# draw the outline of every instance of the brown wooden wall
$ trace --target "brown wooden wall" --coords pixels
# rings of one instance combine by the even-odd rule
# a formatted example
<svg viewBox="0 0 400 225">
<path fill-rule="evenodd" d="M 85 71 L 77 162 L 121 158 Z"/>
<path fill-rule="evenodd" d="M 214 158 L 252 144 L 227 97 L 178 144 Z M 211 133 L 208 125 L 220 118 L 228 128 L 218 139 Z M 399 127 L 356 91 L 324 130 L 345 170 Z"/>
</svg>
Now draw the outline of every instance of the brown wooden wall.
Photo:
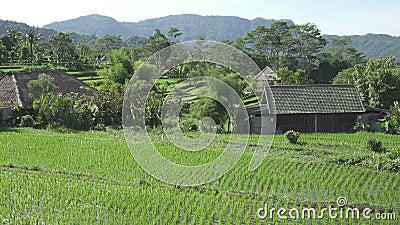
<svg viewBox="0 0 400 225">
<path fill-rule="evenodd" d="M 333 133 L 338 132 L 350 132 L 352 128 L 357 120 L 357 113 L 339 113 L 337 114 L 317 114 L 317 132 Z M 277 115 L 277 120 L 276 131 L 282 133 L 288 130 L 295 130 L 301 132 L 315 132 L 315 114 L 287 114 L 283 115 Z"/>
<path fill-rule="evenodd" d="M 276 129 L 277 133 L 283 133 L 289 130 L 294 130 L 302 132 L 314 132 L 314 114 L 289 114 L 287 115 L 277 115 L 277 122 Z"/>
</svg>

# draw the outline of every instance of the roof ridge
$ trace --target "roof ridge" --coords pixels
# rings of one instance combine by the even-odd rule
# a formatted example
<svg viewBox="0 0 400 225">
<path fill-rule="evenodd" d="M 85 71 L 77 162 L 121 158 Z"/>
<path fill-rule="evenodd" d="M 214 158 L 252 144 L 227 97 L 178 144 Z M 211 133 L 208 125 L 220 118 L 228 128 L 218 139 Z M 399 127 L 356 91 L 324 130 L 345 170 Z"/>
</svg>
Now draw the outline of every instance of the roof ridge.
<svg viewBox="0 0 400 225">
<path fill-rule="evenodd" d="M 23 106 L 19 91 L 17 83 L 17 79 L 16 81 L 15 76 L 14 74 L 12 75 L 11 76 L 14 86 L 17 98 L 17 105 L 22 108 Z"/>
<path fill-rule="evenodd" d="M 354 87 L 357 93 L 356 95 L 357 95 L 358 100 L 360 103 L 364 112 L 366 111 L 366 109 L 361 99 L 361 96 L 355 85 L 354 86 Z"/>
<path fill-rule="evenodd" d="M 9 76 L 27 73 L 31 74 L 32 73 L 36 72 L 40 74 L 41 73 L 50 73 L 54 72 L 55 73 L 60 72 L 64 73 L 62 74 L 69 77 L 75 79 L 82 85 L 80 86 L 89 87 L 91 86 L 89 85 L 84 82 L 80 80 L 76 77 L 69 74 L 68 74 L 66 70 L 58 69 L 40 69 L 36 70 L 17 70 L 11 71 L 3 75 L 9 75 Z"/>
<path fill-rule="evenodd" d="M 315 113 L 364 112 L 365 110 L 358 91 L 355 85 L 345 84 L 347 85 L 323 84 L 311 85 L 283 86 L 264 86 L 264 94 L 269 93 L 268 89 L 272 91 L 270 98 L 274 100 L 275 107 L 278 114 L 291 113 L 295 112 L 298 113 Z"/>
<path fill-rule="evenodd" d="M 309 84 L 307 85 L 269 85 L 269 87 L 274 88 L 286 88 L 303 87 L 301 88 L 310 87 L 355 87 L 355 85 L 353 84 Z"/>
</svg>

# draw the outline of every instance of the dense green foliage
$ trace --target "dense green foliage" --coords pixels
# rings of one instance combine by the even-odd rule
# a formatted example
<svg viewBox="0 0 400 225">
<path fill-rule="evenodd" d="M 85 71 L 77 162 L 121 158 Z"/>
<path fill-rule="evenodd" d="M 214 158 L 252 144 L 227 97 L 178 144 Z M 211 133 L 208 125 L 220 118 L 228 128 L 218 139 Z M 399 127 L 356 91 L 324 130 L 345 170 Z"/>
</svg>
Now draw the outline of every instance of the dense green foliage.
<svg viewBox="0 0 400 225">
<path fill-rule="evenodd" d="M 93 127 L 92 111 L 92 107 L 87 101 L 84 96 L 80 96 L 75 93 L 68 93 L 64 95 L 58 93 L 54 94 L 48 93 L 47 94 L 43 93 L 40 98 L 35 100 L 34 105 L 35 114 L 36 120 L 36 127 L 44 127 L 48 126 L 55 127 L 64 127 L 69 129 L 80 130 L 88 130 Z"/>
<path fill-rule="evenodd" d="M 111 81 L 118 83 L 123 84 L 128 80 L 130 79 L 134 72 L 134 67 L 128 57 L 129 57 L 129 51 L 123 48 L 124 49 L 116 50 L 112 50 L 112 51 L 109 58 L 110 65 L 99 72 L 99 75 Z"/>
<path fill-rule="evenodd" d="M 122 109 L 124 93 L 124 86 L 120 84 L 108 80 L 95 91 L 89 90 L 93 92 L 92 96 L 79 95 L 76 93 L 69 93 L 65 94 L 59 93 L 58 87 L 55 84 L 53 78 L 45 74 L 39 74 L 38 79 L 30 81 L 28 85 L 30 92 L 30 97 L 34 100 L 33 105 L 33 116 L 36 122 L 30 126 L 35 125 L 35 127 L 63 127 L 76 130 L 88 130 L 93 128 L 97 125 L 119 127 L 122 122 Z M 20 124 L 23 127 L 27 126 L 22 116 Z M 31 115 L 26 115 L 31 117 Z"/>
<path fill-rule="evenodd" d="M 290 131 L 285 132 L 285 136 L 290 143 L 293 144 L 297 144 L 298 142 L 299 136 L 300 138 L 300 133 L 293 130 L 288 130 Z"/>
<path fill-rule="evenodd" d="M 92 104 L 96 106 L 94 114 L 95 123 L 107 126 L 119 127 L 122 122 L 122 110 L 124 94 L 124 86 L 118 83 L 114 83 L 110 81 L 106 81 L 104 84 L 99 87 L 97 92 L 95 92 L 92 100 Z"/>
<path fill-rule="evenodd" d="M 382 145 L 382 142 L 378 139 L 369 137 L 367 143 L 368 149 L 374 152 L 376 152 L 380 153 L 385 151 L 385 150 Z"/>
<path fill-rule="evenodd" d="M 379 107 L 388 109 L 396 100 L 400 99 L 400 66 L 397 65 L 394 57 L 389 58 L 385 58 L 374 60 L 370 60 L 365 64 L 358 64 L 351 68 L 340 72 L 333 82 L 337 84 L 355 84 L 359 91 L 364 104 L 373 107 Z"/>
<path fill-rule="evenodd" d="M 378 125 L 382 128 L 385 133 L 392 134 L 400 134 L 400 105 L 398 101 L 395 101 L 393 105 L 393 106 L 390 107 L 389 114 L 384 122 L 379 122 Z"/>
<path fill-rule="evenodd" d="M 303 134 L 302 139 L 303 145 L 288 145 L 284 135 L 277 135 L 272 148 L 266 159 L 256 171 L 250 173 L 247 169 L 259 136 L 251 136 L 249 147 L 244 156 L 232 170 L 215 182 L 197 187 L 184 187 L 168 185 L 151 177 L 137 165 L 124 141 L 122 131 L 63 133 L 46 130 L 16 129 L 8 129 L 1 132 L 0 139 L 1 192 L 0 197 L 1 206 L 0 221 L 13 224 L 58 223 L 68 223 L 87 224 L 96 223 L 119 224 L 248 224 L 281 223 L 292 224 L 293 220 L 268 219 L 261 221 L 257 216 L 257 210 L 267 204 L 267 209 L 283 207 L 290 208 L 315 207 L 319 209 L 331 205 L 335 207 L 338 196 L 346 197 L 350 206 L 362 209 L 369 207 L 375 212 L 393 212 L 397 214 L 397 220 L 379 221 L 379 224 L 398 224 L 400 198 L 398 194 L 399 173 L 389 172 L 387 165 L 397 161 L 387 158 L 385 154 L 373 156 L 366 147 L 365 139 L 370 135 L 380 139 L 388 147 L 398 146 L 398 137 L 380 134 Z M 220 154 L 229 139 L 229 135 L 217 135 L 214 144 L 200 152 L 192 152 L 182 151 L 169 144 L 167 140 L 153 134 L 156 146 L 161 154 L 177 163 L 188 165 L 198 165 L 212 160 Z M 331 219 L 327 217 L 312 222 L 324 224 L 368 224 L 373 220 L 341 219 Z M 371 168 L 366 168 L 367 164 L 341 164 L 341 162 L 371 162 Z M 311 220 L 300 220 L 296 223 L 311 223 Z"/>
<path fill-rule="evenodd" d="M 30 81 L 27 85 L 29 90 L 29 97 L 35 100 L 36 100 L 40 99 L 43 94 L 50 94 L 54 95 L 55 94 L 59 91 L 57 86 L 55 85 L 54 80 L 51 76 L 50 76 L 43 73 L 38 75 L 38 79 Z"/>
</svg>

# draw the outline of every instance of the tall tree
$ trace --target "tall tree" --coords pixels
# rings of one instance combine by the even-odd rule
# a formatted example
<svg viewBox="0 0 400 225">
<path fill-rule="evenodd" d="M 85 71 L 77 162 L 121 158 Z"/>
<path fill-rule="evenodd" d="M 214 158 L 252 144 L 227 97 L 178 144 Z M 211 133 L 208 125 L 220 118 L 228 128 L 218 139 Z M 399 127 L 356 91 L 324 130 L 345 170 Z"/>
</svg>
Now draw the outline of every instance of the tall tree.
<svg viewBox="0 0 400 225">
<path fill-rule="evenodd" d="M 364 104 L 374 107 L 380 107 L 388 109 L 392 105 L 394 101 L 400 99 L 400 67 L 396 63 L 396 59 L 393 57 L 390 58 L 374 59 L 369 60 L 366 64 L 359 64 L 352 68 L 339 73 L 337 77 L 333 80 L 335 84 L 355 84 L 360 93 Z"/>
<path fill-rule="evenodd" d="M 131 77 L 134 71 L 133 66 L 133 62 L 129 61 L 127 54 L 130 53 L 124 48 L 123 48 L 119 50 L 114 50 L 111 55 L 109 60 L 111 65 L 107 68 L 100 71 L 100 75 L 112 81 L 117 83 L 124 84 L 126 80 L 127 79 Z"/>
<path fill-rule="evenodd" d="M 320 62 L 317 68 L 312 70 L 310 74 L 310 78 L 314 80 L 315 83 L 322 84 L 326 84 L 331 83 L 336 75 L 340 72 L 346 69 L 353 67 L 357 64 L 366 62 L 364 54 L 349 44 L 353 41 L 348 37 L 338 39 L 332 39 L 330 42 L 331 47 L 318 58 Z"/>
<path fill-rule="evenodd" d="M 18 58 L 21 51 L 20 48 L 20 41 L 22 37 L 22 33 L 18 30 L 16 30 L 12 29 L 14 30 L 9 30 L 7 31 L 7 35 L 10 39 L 9 48 L 11 48 L 7 51 L 9 51 L 9 56 L 12 62 Z"/>
<path fill-rule="evenodd" d="M 95 47 L 98 52 L 102 54 L 106 54 L 110 55 L 113 50 L 117 50 L 121 48 L 123 43 L 123 41 L 121 38 L 121 36 L 113 35 L 106 35 L 102 37 L 97 39 L 96 42 Z"/>
<path fill-rule="evenodd" d="M 163 34 L 161 32 L 159 29 L 156 29 L 154 34 L 151 36 L 149 38 L 146 44 L 145 49 L 147 51 L 148 55 L 151 55 L 169 46 L 170 46 L 170 42 L 167 37 Z"/>
<path fill-rule="evenodd" d="M 0 34 L 0 39 L 5 47 L 6 47 L 7 52 L 10 52 L 13 48 L 14 44 L 11 37 L 7 34 Z"/>
<path fill-rule="evenodd" d="M 168 34 L 169 39 L 171 43 L 175 43 L 177 38 L 177 37 L 181 36 L 183 34 L 179 29 L 175 27 L 171 27 L 168 32 L 167 34 Z M 172 40 L 175 39 L 175 41 Z"/>
<path fill-rule="evenodd" d="M 303 85 L 308 84 L 310 83 L 308 79 L 307 80 L 307 75 L 306 71 L 302 69 L 298 69 L 294 72 L 290 70 L 286 67 L 282 68 L 279 68 L 275 70 L 276 74 L 281 78 L 283 83 L 286 85 Z"/>
<path fill-rule="evenodd" d="M 271 66 L 274 68 L 278 68 L 281 66 L 281 62 L 290 52 L 290 51 L 292 40 L 291 32 L 289 27 L 287 23 L 285 22 L 277 22 L 272 24 L 270 28 L 267 29 L 266 38 L 270 44 L 271 53 L 270 58 Z"/>
<path fill-rule="evenodd" d="M 36 57 L 36 63 L 41 64 L 45 61 L 50 61 L 50 57 L 52 54 L 52 48 L 51 44 L 47 41 L 38 41 L 34 46 L 34 50 Z"/>
<path fill-rule="evenodd" d="M 254 30 L 248 33 L 244 38 L 244 46 L 246 51 L 261 68 L 263 68 L 268 65 L 274 69 L 282 67 L 287 67 L 294 71 L 295 70 L 300 68 L 306 70 L 308 74 L 313 69 L 317 67 L 319 63 L 318 59 L 326 44 L 326 40 L 322 38 L 322 36 L 318 28 L 313 24 L 293 25 L 289 26 L 286 22 L 276 22 L 268 28 L 264 26 L 259 26 Z"/>
<path fill-rule="evenodd" d="M 123 43 L 124 47 L 131 48 L 141 48 L 145 46 L 147 42 L 147 38 L 143 37 L 135 36 L 131 36 Z"/>
<path fill-rule="evenodd" d="M 18 46 L 19 42 L 19 41 L 22 37 L 22 35 L 21 31 L 17 30 L 9 30 L 8 29 L 7 34 L 11 39 L 13 44 L 14 49 L 15 48 Z"/>
<path fill-rule="evenodd" d="M 89 56 L 91 52 L 91 49 L 88 44 L 80 43 L 76 45 L 76 49 L 80 59 L 87 59 Z"/>
<path fill-rule="evenodd" d="M 73 43 L 72 39 L 69 34 L 61 33 L 61 32 L 52 36 L 51 37 L 49 41 L 51 45 L 53 56 L 53 57 L 56 61 L 56 64 L 58 65 L 60 64 L 65 65 L 69 62 L 70 64 L 74 58 L 75 52 L 75 47 Z"/>
<path fill-rule="evenodd" d="M 0 64 L 1 64 L 7 61 L 7 51 L 6 46 L 4 46 L 2 41 L 0 38 Z"/>
<path fill-rule="evenodd" d="M 31 64 L 33 62 L 33 58 L 34 54 L 33 46 L 36 41 L 40 40 L 41 33 L 40 35 L 40 33 L 36 35 L 34 29 L 28 29 L 26 32 L 25 37 L 24 37 L 27 41 L 29 45 L 30 57 Z"/>
<path fill-rule="evenodd" d="M 264 26 L 258 26 L 257 28 L 250 32 L 246 34 L 246 35 L 243 40 L 244 44 L 244 48 L 247 53 L 257 64 L 260 68 L 263 68 L 269 64 L 266 59 L 268 57 L 265 55 L 270 54 L 270 44 L 266 38 L 266 33 L 268 32 L 268 28 Z"/>
<path fill-rule="evenodd" d="M 320 30 L 313 24 L 308 23 L 301 25 L 292 25 L 292 34 L 294 39 L 293 42 L 293 46 L 292 50 L 295 56 L 299 63 L 298 67 L 305 70 L 309 73 L 313 69 L 317 67 L 319 63 L 319 58 L 323 51 L 322 51 L 327 44 L 326 40 L 322 36 Z"/>
<path fill-rule="evenodd" d="M 332 54 L 332 58 L 336 60 L 345 61 L 349 63 L 349 67 L 365 62 L 365 55 L 360 51 L 351 46 L 352 40 L 350 37 L 343 37 L 345 38 L 336 39 L 332 39 L 330 43 L 331 47 L 328 52 Z"/>
</svg>

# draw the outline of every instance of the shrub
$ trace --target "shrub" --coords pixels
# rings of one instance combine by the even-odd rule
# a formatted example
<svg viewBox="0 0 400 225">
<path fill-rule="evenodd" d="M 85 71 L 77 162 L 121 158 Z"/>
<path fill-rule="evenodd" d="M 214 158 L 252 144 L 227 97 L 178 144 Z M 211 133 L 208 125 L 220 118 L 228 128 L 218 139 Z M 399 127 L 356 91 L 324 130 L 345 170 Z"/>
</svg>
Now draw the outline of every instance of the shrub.
<svg viewBox="0 0 400 225">
<path fill-rule="evenodd" d="M 19 125 L 19 126 L 24 127 L 33 127 L 34 123 L 34 120 L 32 116 L 30 115 L 26 115 L 21 117 L 21 121 Z"/>
<path fill-rule="evenodd" d="M 298 142 L 298 138 L 300 137 L 300 133 L 292 130 L 290 130 L 286 132 L 285 135 L 288 140 L 291 144 L 297 144 Z"/>
<path fill-rule="evenodd" d="M 114 83 L 110 81 L 105 81 L 103 85 L 99 87 L 98 91 L 94 93 L 93 103 L 96 107 L 94 116 L 97 124 L 101 124 L 107 126 L 118 127 L 122 125 L 122 110 L 124 98 L 124 86 L 118 83 Z M 139 115 L 133 115 L 136 116 L 141 116 Z"/>
<path fill-rule="evenodd" d="M 68 93 L 63 96 L 60 92 L 60 94 L 52 94 L 42 95 L 39 101 L 35 101 L 33 104 L 34 109 L 37 110 L 38 113 L 36 118 L 40 127 L 45 127 L 49 125 L 56 127 L 63 127 L 76 130 L 89 130 L 93 126 L 92 111 L 92 106 L 87 102 L 85 96 L 80 96 L 76 93 Z"/>
<path fill-rule="evenodd" d="M 356 122 L 356 124 L 352 127 L 352 131 L 355 132 L 366 131 L 370 131 L 370 125 L 358 122 Z"/>
<path fill-rule="evenodd" d="M 387 154 L 387 157 L 393 160 L 398 159 L 400 159 L 400 148 L 395 148 L 391 149 Z"/>
<path fill-rule="evenodd" d="M 187 119 L 180 122 L 180 126 L 182 131 L 189 132 L 197 131 L 199 129 L 198 125 L 198 121 L 196 119 L 190 118 L 191 119 Z"/>
<path fill-rule="evenodd" d="M 400 171 L 400 161 L 393 161 L 389 163 L 390 164 L 385 165 L 384 169 L 385 169 L 392 172 L 397 173 L 399 173 Z"/>
<path fill-rule="evenodd" d="M 374 152 L 376 152 L 380 153 L 385 151 L 385 150 L 382 146 L 382 142 L 379 140 L 375 138 L 369 137 L 367 143 L 368 149 Z"/>
<path fill-rule="evenodd" d="M 390 112 L 389 110 L 390 113 L 385 122 L 378 122 L 378 126 L 386 133 L 391 134 L 400 134 L 400 104 L 397 100 L 392 107 L 391 105 Z"/>
<path fill-rule="evenodd" d="M 368 157 L 366 156 L 361 155 L 359 156 L 355 156 L 343 155 L 329 161 L 329 162 L 334 163 L 341 165 L 359 165 Z"/>
</svg>

